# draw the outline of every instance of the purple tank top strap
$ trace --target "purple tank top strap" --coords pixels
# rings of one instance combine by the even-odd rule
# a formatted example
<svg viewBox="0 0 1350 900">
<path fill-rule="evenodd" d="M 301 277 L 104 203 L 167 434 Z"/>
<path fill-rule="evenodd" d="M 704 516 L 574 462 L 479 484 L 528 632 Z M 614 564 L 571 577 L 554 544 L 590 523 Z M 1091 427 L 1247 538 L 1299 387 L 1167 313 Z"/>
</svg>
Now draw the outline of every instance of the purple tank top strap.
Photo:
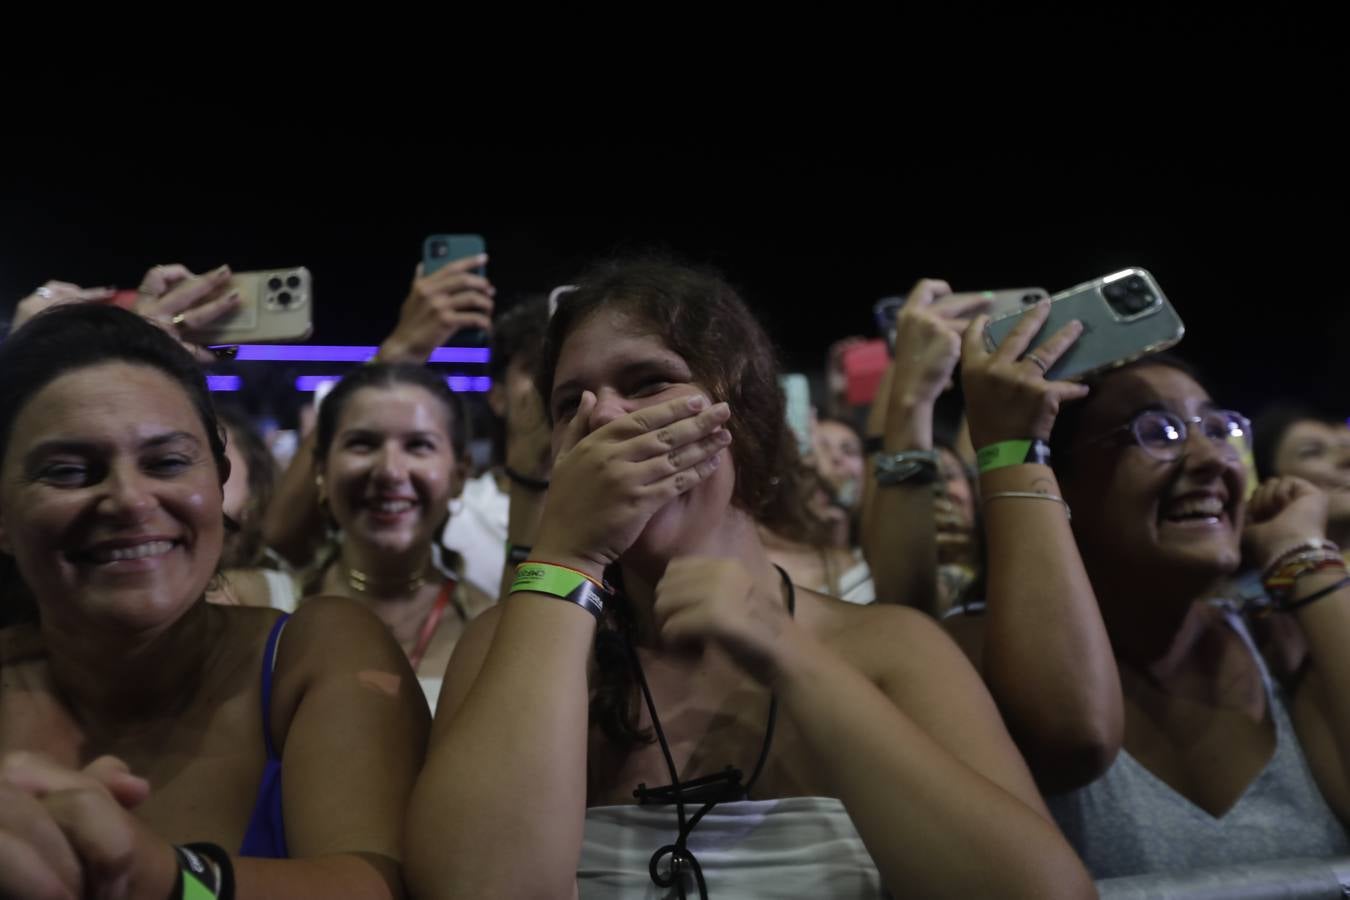
<svg viewBox="0 0 1350 900">
<path fill-rule="evenodd" d="M 263 731 L 267 756 L 269 760 L 278 759 L 272 736 L 271 727 L 272 687 L 278 642 L 283 629 L 290 616 L 288 612 L 279 617 L 272 627 L 268 637 L 263 658 L 261 685 L 261 702 Z"/>
<path fill-rule="evenodd" d="M 281 785 L 282 766 L 272 739 L 270 714 L 273 676 L 279 637 L 290 614 L 284 614 L 276 621 L 269 634 L 263 656 L 261 687 L 262 724 L 267 758 L 250 820 L 239 852 L 240 856 L 280 859 L 289 858 L 289 853 L 285 833 Z"/>
</svg>

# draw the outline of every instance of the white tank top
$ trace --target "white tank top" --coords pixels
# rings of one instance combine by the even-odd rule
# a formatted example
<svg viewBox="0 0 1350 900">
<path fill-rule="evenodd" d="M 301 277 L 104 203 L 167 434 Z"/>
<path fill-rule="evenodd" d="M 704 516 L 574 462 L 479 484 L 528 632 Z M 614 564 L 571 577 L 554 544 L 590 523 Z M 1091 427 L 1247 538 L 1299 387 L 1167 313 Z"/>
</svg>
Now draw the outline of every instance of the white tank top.
<svg viewBox="0 0 1350 900">
<path fill-rule="evenodd" d="M 877 870 L 841 802 L 833 798 L 799 797 L 774 800 L 739 801 L 719 804 L 696 825 L 687 844 L 701 865 L 711 900 L 730 898 L 843 898 L 888 898 Z M 578 871 L 579 896 L 584 900 L 618 898 L 662 900 L 679 896 L 674 888 L 661 889 L 650 880 L 649 863 L 655 851 L 675 841 L 678 817 L 674 806 L 598 806 L 587 810 L 583 845 Z M 698 896 L 692 879 L 685 886 L 690 897 Z M 699 808 L 686 806 L 688 815 Z"/>
</svg>

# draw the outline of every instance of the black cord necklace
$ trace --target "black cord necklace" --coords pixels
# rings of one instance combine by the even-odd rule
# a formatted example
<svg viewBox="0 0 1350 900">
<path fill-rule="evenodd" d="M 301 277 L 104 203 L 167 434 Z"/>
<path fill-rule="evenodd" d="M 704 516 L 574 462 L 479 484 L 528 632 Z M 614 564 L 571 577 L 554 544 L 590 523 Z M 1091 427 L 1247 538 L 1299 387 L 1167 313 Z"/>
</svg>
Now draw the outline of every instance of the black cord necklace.
<svg viewBox="0 0 1350 900">
<path fill-rule="evenodd" d="M 707 899 L 707 886 L 699 862 L 687 845 L 688 838 L 701 819 L 719 803 L 747 799 L 767 761 L 776 725 L 777 697 L 772 695 L 760 754 L 749 780 L 742 785 L 743 771 L 730 766 L 721 772 L 689 781 L 681 782 L 638 655 L 630 640 L 625 635 L 625 645 L 647 707 L 671 780 L 670 785 L 649 789 L 644 782 L 633 792 L 640 805 L 675 803 L 677 812 L 678 832 L 675 842 L 659 848 L 649 860 L 649 873 L 653 883 L 662 888 L 676 887 L 681 900 L 687 897 L 681 872 L 686 866 L 692 872 L 700 898 Z M 782 567 L 775 565 L 786 591 L 789 615 L 795 614 L 795 587 Z M 702 803 L 703 807 L 686 819 L 685 803 Z M 667 856 L 670 861 L 665 875 L 660 870 L 660 865 Z"/>
</svg>

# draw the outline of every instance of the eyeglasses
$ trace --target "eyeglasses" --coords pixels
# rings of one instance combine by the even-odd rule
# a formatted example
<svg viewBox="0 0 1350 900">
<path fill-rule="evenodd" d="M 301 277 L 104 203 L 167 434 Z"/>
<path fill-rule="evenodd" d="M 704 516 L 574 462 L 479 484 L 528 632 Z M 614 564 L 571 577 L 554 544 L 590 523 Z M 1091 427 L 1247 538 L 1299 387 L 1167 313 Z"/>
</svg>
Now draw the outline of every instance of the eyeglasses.
<svg viewBox="0 0 1350 900">
<path fill-rule="evenodd" d="M 1124 432 L 1129 432 L 1137 445 L 1153 458 L 1165 461 L 1173 461 L 1181 457 L 1192 426 L 1199 426 L 1200 433 L 1235 457 L 1240 458 L 1251 451 L 1251 422 L 1235 410 L 1207 410 L 1199 416 L 1183 417 L 1169 412 L 1152 410 L 1140 413 L 1129 422 L 1085 443 L 1085 446 L 1102 442 Z"/>
</svg>

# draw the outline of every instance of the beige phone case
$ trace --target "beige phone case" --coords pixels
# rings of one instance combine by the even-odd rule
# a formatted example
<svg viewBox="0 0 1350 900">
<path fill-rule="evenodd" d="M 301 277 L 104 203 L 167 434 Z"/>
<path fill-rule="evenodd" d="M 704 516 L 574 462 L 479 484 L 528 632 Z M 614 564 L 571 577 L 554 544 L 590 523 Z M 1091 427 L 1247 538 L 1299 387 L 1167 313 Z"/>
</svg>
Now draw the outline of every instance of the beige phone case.
<svg viewBox="0 0 1350 900">
<path fill-rule="evenodd" d="M 313 331 L 313 297 L 312 280 L 309 270 L 303 267 L 234 273 L 230 287 L 240 293 L 241 304 L 235 312 L 201 329 L 193 330 L 185 334 L 186 338 L 196 343 L 213 345 L 276 342 L 307 339 Z"/>
</svg>

